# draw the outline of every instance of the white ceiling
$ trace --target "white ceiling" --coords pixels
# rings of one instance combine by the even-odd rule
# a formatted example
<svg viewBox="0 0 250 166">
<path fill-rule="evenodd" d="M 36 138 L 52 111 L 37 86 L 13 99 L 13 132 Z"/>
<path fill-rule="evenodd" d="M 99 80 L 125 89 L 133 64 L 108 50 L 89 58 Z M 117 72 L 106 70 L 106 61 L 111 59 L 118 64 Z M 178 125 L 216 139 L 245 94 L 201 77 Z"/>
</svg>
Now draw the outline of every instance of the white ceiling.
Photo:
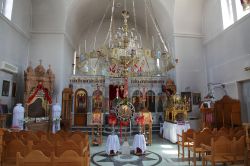
<svg viewBox="0 0 250 166">
<path fill-rule="evenodd" d="M 110 20 L 111 12 L 112 0 L 71 0 L 71 3 L 68 2 L 68 12 L 66 20 L 66 29 L 67 33 L 71 36 L 73 40 L 77 43 L 79 42 L 82 36 L 89 28 L 89 24 L 99 24 L 103 16 L 108 5 L 110 6 L 106 15 L 105 19 L 109 21 Z M 152 2 L 153 12 L 163 31 L 168 31 L 173 29 L 173 24 L 171 18 L 172 12 L 171 15 L 166 7 L 167 3 L 174 0 L 153 0 Z M 130 23 L 134 25 L 133 4 L 133 0 L 115 0 L 114 20 L 121 19 L 121 12 L 125 7 L 125 1 L 126 3 L 126 8 L 130 13 L 130 17 L 129 19 Z M 137 26 L 141 27 L 145 27 L 145 16 L 150 17 L 147 11 L 145 15 L 145 0 L 134 0 L 135 4 L 136 16 Z M 150 18 L 148 18 L 149 22 L 148 21 L 148 25 L 149 32 L 153 33 L 155 29 L 153 24 Z M 174 8 L 173 6 L 170 8 Z"/>
<path fill-rule="evenodd" d="M 95 27 L 90 25 L 98 25 L 102 18 L 108 5 L 110 5 L 105 18 L 105 22 L 109 22 L 111 13 L 112 0 L 40 0 L 32 0 L 32 31 L 49 31 L 53 32 L 60 31 L 64 31 L 72 41 L 73 45 L 76 46 L 80 43 L 81 39 L 89 30 L 94 32 Z M 174 33 L 183 33 L 198 34 L 202 33 L 202 14 L 204 0 L 134 0 L 135 4 L 137 26 L 141 29 L 146 29 L 146 21 L 145 16 L 150 17 L 149 13 L 145 14 L 145 1 L 149 1 L 151 4 L 153 14 L 158 23 L 165 41 L 172 37 Z M 127 9 L 130 13 L 129 23 L 134 26 L 133 9 L 133 0 L 116 0 L 115 1 L 114 21 L 121 21 L 121 12 L 124 8 L 124 1 L 126 2 Z M 151 18 L 148 18 L 148 29 L 149 35 L 156 35 L 155 28 Z"/>
</svg>

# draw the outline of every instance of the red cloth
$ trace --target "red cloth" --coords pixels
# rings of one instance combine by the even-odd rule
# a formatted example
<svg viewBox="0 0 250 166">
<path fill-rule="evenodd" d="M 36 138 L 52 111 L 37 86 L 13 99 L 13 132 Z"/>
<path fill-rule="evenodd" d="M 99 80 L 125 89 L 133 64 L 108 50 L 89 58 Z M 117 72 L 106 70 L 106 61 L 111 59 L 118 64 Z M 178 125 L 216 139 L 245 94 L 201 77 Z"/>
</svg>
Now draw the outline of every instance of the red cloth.
<svg viewBox="0 0 250 166">
<path fill-rule="evenodd" d="M 111 125 L 116 125 L 117 123 L 117 119 L 115 115 L 109 114 L 108 119 L 108 123 Z"/>
<path fill-rule="evenodd" d="M 44 88 L 42 84 L 43 83 L 39 83 L 36 88 L 36 89 L 32 95 L 28 98 L 28 103 L 29 103 L 33 100 L 36 95 L 37 95 L 38 91 L 41 91 L 41 89 L 44 93 L 45 94 L 44 99 L 48 101 L 50 105 L 51 103 L 52 105 L 52 99 L 50 95 L 49 94 L 48 89 Z"/>
</svg>

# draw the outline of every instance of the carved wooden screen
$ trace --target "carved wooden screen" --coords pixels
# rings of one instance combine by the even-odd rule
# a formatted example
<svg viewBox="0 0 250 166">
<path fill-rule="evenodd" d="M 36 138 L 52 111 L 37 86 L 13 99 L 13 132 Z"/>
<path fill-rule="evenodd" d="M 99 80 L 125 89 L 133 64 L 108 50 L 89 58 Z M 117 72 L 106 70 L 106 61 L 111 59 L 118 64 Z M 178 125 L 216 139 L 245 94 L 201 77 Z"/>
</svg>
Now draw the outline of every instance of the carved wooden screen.
<svg viewBox="0 0 250 166">
<path fill-rule="evenodd" d="M 30 65 L 24 73 L 25 84 L 24 99 L 25 107 L 25 111 L 26 115 L 33 117 L 46 117 L 50 116 L 50 113 L 52 101 L 52 97 L 55 77 L 52 71 L 50 65 L 48 70 L 46 71 L 40 61 L 40 65 L 38 65 L 34 70 Z"/>
<path fill-rule="evenodd" d="M 238 100 L 233 99 L 228 96 L 224 96 L 221 100 L 215 102 L 214 108 L 215 107 L 216 125 L 219 128 L 223 126 L 232 127 L 236 125 L 241 125 L 241 114 L 240 105 L 240 101 Z"/>
</svg>

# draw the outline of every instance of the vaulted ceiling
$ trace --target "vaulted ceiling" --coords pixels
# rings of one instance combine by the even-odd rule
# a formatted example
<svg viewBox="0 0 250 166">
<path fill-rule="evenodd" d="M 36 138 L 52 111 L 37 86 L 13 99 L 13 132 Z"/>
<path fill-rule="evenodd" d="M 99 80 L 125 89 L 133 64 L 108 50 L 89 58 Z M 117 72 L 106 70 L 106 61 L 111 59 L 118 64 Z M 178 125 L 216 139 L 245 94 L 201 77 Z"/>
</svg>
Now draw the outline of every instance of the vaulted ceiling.
<svg viewBox="0 0 250 166">
<path fill-rule="evenodd" d="M 99 25 L 108 5 L 110 5 L 106 14 L 105 19 L 106 23 L 110 21 L 111 12 L 111 8 L 113 0 L 42 0 L 32 0 L 32 31 L 50 31 L 54 32 L 58 30 L 66 33 L 72 41 L 73 45 L 77 46 L 85 32 L 89 29 L 94 31 L 90 25 L 93 24 Z M 121 21 L 121 12 L 125 7 L 125 2 L 127 10 L 130 12 L 130 18 L 131 24 L 134 24 L 133 5 L 133 1 L 135 2 L 135 9 L 137 26 L 146 29 L 146 16 L 148 19 L 148 33 L 155 33 L 155 28 L 150 17 L 149 12 L 145 12 L 145 2 L 149 2 L 149 6 L 161 30 L 163 36 L 165 40 L 170 37 L 175 33 L 190 33 L 197 34 L 202 33 L 202 12 L 204 0 L 114 0 L 115 1 L 114 18 L 115 22 L 117 20 Z"/>
<path fill-rule="evenodd" d="M 95 23 L 100 23 L 103 16 L 106 13 L 105 20 L 109 21 L 111 14 L 112 0 L 74 0 L 68 4 L 68 12 L 66 20 L 66 31 L 75 41 L 79 41 L 84 32 L 85 32 L 89 29 L 89 25 Z M 154 29 L 154 26 L 150 17 L 149 12 L 145 12 L 145 8 L 148 9 L 145 5 L 145 2 L 151 2 L 147 0 L 134 0 L 134 8 L 133 7 L 133 0 L 115 0 L 114 19 L 117 20 L 121 20 L 121 11 L 124 10 L 126 4 L 126 8 L 130 13 L 130 20 L 134 23 L 134 19 L 133 8 L 135 10 L 137 26 L 145 28 L 145 23 L 146 19 L 144 18 L 148 17 L 148 26 L 149 32 L 153 33 Z M 173 13 L 170 13 L 174 6 L 173 0 L 157 0 L 149 3 L 149 8 L 151 8 L 150 4 L 152 5 L 152 10 L 153 14 L 156 18 L 164 34 L 168 34 L 173 31 L 173 26 L 172 19 Z M 109 5 L 108 11 L 106 12 L 105 11 Z"/>
</svg>

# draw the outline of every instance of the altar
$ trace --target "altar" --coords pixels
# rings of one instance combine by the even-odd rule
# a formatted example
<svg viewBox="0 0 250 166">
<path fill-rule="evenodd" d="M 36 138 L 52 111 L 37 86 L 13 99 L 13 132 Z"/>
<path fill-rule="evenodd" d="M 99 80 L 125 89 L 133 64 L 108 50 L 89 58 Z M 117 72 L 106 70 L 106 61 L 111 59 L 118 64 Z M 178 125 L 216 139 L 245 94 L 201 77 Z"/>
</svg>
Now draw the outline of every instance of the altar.
<svg viewBox="0 0 250 166">
<path fill-rule="evenodd" d="M 176 143 L 177 141 L 177 134 L 181 134 L 183 130 L 186 131 L 189 129 L 190 129 L 190 125 L 189 122 L 186 122 L 182 124 L 173 123 L 171 122 L 166 122 L 166 120 L 163 124 L 163 138 L 167 139 L 168 140 L 173 143 Z"/>
</svg>

